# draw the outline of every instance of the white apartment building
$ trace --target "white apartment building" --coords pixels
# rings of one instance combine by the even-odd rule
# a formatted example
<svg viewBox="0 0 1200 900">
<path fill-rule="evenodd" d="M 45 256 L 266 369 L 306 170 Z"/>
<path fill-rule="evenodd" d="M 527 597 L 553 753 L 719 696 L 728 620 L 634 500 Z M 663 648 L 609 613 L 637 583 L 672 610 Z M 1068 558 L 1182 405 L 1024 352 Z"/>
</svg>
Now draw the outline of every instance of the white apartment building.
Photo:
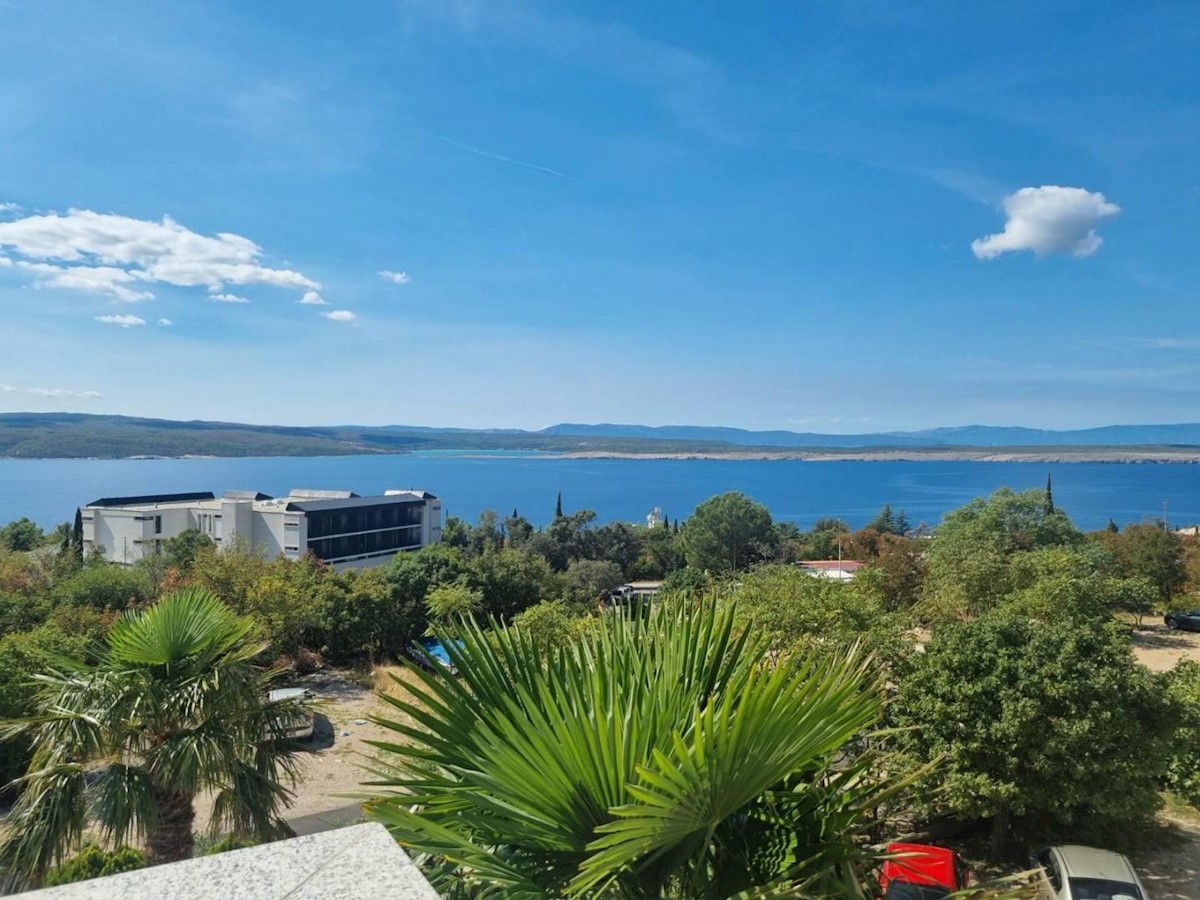
<svg viewBox="0 0 1200 900">
<path fill-rule="evenodd" d="M 193 529 L 209 536 L 220 548 L 240 544 L 272 557 L 302 558 L 309 551 L 339 571 L 383 564 L 396 554 L 441 541 L 442 501 L 428 492 L 389 490 L 383 496 L 363 497 L 348 491 L 293 490 L 287 497 L 275 498 L 256 492 L 230 491 L 218 498 L 210 492 L 103 498 L 78 509 L 77 524 L 85 553 L 100 551 L 111 561 L 128 565 L 157 550 L 159 542 Z"/>
</svg>

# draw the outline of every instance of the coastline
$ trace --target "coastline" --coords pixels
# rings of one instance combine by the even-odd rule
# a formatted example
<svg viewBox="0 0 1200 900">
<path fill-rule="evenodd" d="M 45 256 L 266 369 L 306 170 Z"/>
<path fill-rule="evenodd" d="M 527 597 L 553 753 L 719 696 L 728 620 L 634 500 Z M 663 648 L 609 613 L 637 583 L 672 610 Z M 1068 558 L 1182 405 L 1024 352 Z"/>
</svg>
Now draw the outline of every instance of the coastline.
<svg viewBox="0 0 1200 900">
<path fill-rule="evenodd" d="M 815 462 L 886 462 L 959 461 L 1009 463 L 1034 463 L 1193 464 L 1200 463 L 1200 448 L 1156 449 L 1082 448 L 1031 449 L 978 448 L 974 449 L 954 449 L 804 450 L 661 453 L 629 453 L 605 451 L 578 451 L 542 455 L 547 458 L 645 460 L 798 461 Z"/>
</svg>

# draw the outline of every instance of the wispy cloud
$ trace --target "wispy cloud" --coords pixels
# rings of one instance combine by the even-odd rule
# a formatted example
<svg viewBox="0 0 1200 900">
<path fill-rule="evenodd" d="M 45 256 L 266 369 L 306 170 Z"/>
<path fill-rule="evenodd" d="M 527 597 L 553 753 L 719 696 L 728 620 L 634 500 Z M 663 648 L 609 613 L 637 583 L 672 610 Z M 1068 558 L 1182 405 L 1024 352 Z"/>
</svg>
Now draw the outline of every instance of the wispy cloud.
<svg viewBox="0 0 1200 900">
<path fill-rule="evenodd" d="M 323 298 L 317 291 L 310 290 L 303 295 L 301 299 L 297 302 L 304 305 L 319 305 L 321 306 L 328 305 L 328 301 Z"/>
<path fill-rule="evenodd" d="M 299 272 L 263 265 L 263 248 L 247 238 L 222 231 L 211 237 L 191 231 L 168 217 L 154 221 L 72 208 L 66 214 L 52 213 L 30 216 L 0 223 L 0 254 L 16 254 L 17 263 L 35 275 L 38 286 L 77 289 L 106 295 L 130 303 L 153 298 L 152 291 L 134 287 L 164 284 L 183 287 L 204 286 L 213 294 L 223 291 L 227 285 L 264 285 L 303 290 L 317 290 L 321 285 Z"/>
<path fill-rule="evenodd" d="M 1134 345 L 1148 349 L 1171 350 L 1189 350 L 1200 349 L 1200 338 L 1160 337 L 1128 337 L 1123 340 Z"/>
<path fill-rule="evenodd" d="M 377 273 L 383 279 L 392 282 L 398 285 L 403 285 L 411 283 L 411 277 L 404 271 L 382 270 Z"/>
<path fill-rule="evenodd" d="M 127 328 L 135 326 L 142 326 L 146 324 L 146 320 L 136 315 L 114 314 L 94 316 L 95 321 L 106 324 L 116 325 L 123 328 Z"/>
<path fill-rule="evenodd" d="M 471 0 L 407 0 L 405 9 L 429 20 L 447 22 L 468 39 L 519 47 L 593 70 L 642 92 L 680 127 L 723 141 L 741 137 L 735 120 L 745 107 L 717 65 L 707 58 L 682 47 L 649 38 L 622 24 L 559 13 L 556 6 L 521 3 L 482 3 Z"/>
<path fill-rule="evenodd" d="M 159 318 L 156 323 L 160 327 L 168 327 L 173 325 L 172 319 L 167 318 Z"/>
<path fill-rule="evenodd" d="M 0 384 L 0 393 L 21 393 L 45 397 L 56 398 L 94 399 L 104 397 L 102 393 L 92 390 L 77 390 L 61 388 L 45 388 L 39 387 L 23 388 L 8 384 Z"/>
<path fill-rule="evenodd" d="M 1095 231 L 1101 223 L 1119 214 L 1120 207 L 1108 201 L 1102 193 L 1088 191 L 1081 188 L 1048 185 L 1022 188 L 1004 199 L 1004 209 L 1008 217 L 1003 232 L 972 241 L 972 250 L 979 259 L 991 259 L 1008 252 L 1031 250 L 1038 256 L 1061 253 L 1083 258 L 1094 254 L 1104 241 Z"/>
<path fill-rule="evenodd" d="M 495 153 L 459 142 L 444 136 L 439 136 L 439 139 L 446 143 L 461 149 L 483 157 L 503 162 L 520 167 L 542 174 L 579 184 L 584 183 L 574 177 L 555 169 Z"/>
<path fill-rule="evenodd" d="M 247 298 L 231 293 L 222 293 L 218 292 L 209 294 L 209 299 L 214 302 L 241 304 L 245 304 L 250 302 Z"/>
<path fill-rule="evenodd" d="M 332 321 L 345 323 L 357 321 L 357 316 L 350 310 L 339 309 L 320 313 L 321 316 Z"/>
</svg>

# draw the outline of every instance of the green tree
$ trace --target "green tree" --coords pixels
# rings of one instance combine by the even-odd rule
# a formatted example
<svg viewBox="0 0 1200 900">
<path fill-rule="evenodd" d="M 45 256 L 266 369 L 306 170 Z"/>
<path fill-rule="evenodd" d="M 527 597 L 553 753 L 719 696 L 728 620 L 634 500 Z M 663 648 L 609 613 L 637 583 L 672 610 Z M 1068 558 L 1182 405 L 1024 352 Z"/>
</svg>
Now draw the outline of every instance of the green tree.
<svg viewBox="0 0 1200 900">
<path fill-rule="evenodd" d="M 570 613 L 562 601 L 544 601 L 528 608 L 515 616 L 512 621 L 512 627 L 529 636 L 531 640 L 541 647 L 557 649 L 564 647 L 578 636 L 583 618 Z"/>
<path fill-rule="evenodd" d="M 499 550 L 504 544 L 504 532 L 496 512 L 490 508 L 481 512 L 477 524 L 471 529 L 468 544 L 468 551 L 470 556 L 481 556 L 486 552 Z"/>
<path fill-rule="evenodd" d="M 185 573 L 190 572 L 198 554 L 206 550 L 210 550 L 215 547 L 213 540 L 207 535 L 196 529 L 187 529 L 172 537 L 161 542 L 159 551 L 169 565 Z"/>
<path fill-rule="evenodd" d="M 661 527 L 641 529 L 639 535 L 639 555 L 628 572 L 631 579 L 662 579 L 685 565 L 685 559 L 682 547 L 677 535 L 665 525 Z"/>
<path fill-rule="evenodd" d="M 623 577 L 632 569 L 639 556 L 641 547 L 640 534 L 649 531 L 645 527 L 637 528 L 625 522 L 611 522 L 590 531 L 588 559 L 608 562 L 617 566 Z"/>
<path fill-rule="evenodd" d="M 1015 555 L 1041 548 L 1056 546 L 1078 546 L 1084 539 L 1061 509 L 1048 510 L 1043 491 L 1033 490 L 1017 493 L 1002 487 L 986 499 L 978 499 L 947 514 L 928 543 L 925 559 L 927 572 L 924 595 L 926 608 L 931 618 L 972 615 L 991 609 L 1013 588 L 1010 565 Z"/>
<path fill-rule="evenodd" d="M 1104 840 L 1148 825 L 1159 805 L 1158 780 L 1165 770 L 1175 716 L 1160 679 L 1135 662 L 1127 635 L 1112 624 L 1088 619 L 1036 622 L 1020 612 L 999 611 L 967 623 L 941 625 L 900 683 L 897 699 L 890 707 L 903 749 L 918 761 L 946 758 L 927 794 L 931 813 L 949 813 L 966 818 L 991 817 L 993 856 L 1001 858 L 1010 836 L 1022 842 L 1049 839 Z"/>
<path fill-rule="evenodd" d="M 728 492 L 709 499 L 699 505 L 687 521 L 682 533 L 682 539 L 688 567 L 717 572 L 741 570 L 763 557 L 765 548 L 769 547 L 774 533 L 770 514 L 764 506 L 737 492 Z"/>
<path fill-rule="evenodd" d="M 883 533 L 892 534 L 896 533 L 897 524 L 896 519 L 892 512 L 890 505 L 885 503 L 879 514 L 867 524 L 866 528 L 872 529 L 878 532 Z"/>
<path fill-rule="evenodd" d="M 812 530 L 801 535 L 797 542 L 799 546 L 799 559 L 835 559 L 841 557 L 845 558 L 849 537 L 849 527 L 839 519 L 826 517 L 817 520 Z"/>
<path fill-rule="evenodd" d="M 506 546 L 517 548 L 523 547 L 533 534 L 535 529 L 528 519 L 518 514 L 518 511 L 514 508 L 512 515 L 504 520 L 503 526 Z"/>
<path fill-rule="evenodd" d="M 122 610 L 144 604 L 150 598 L 150 586 L 142 574 L 134 569 L 94 560 L 78 570 L 60 583 L 54 590 L 54 596 L 57 603 L 68 606 L 81 607 L 87 606 L 99 610 Z"/>
<path fill-rule="evenodd" d="M 37 711 L 38 687 L 31 675 L 45 668 L 53 657 L 78 657 L 85 653 L 88 641 L 80 637 L 66 635 L 52 625 L 44 625 L 30 631 L 10 634 L 0 638 L 0 721 L 23 719 L 33 715 Z M 24 772 L 32 757 L 32 742 L 28 735 L 20 735 L 0 745 L 0 792 Z"/>
<path fill-rule="evenodd" d="M 598 560 L 576 560 L 571 563 L 562 578 L 566 599 L 577 608 L 586 609 L 593 609 L 598 601 L 611 590 L 624 582 L 621 568 L 613 562 Z"/>
<path fill-rule="evenodd" d="M 11 522 L 0 528 L 0 544 L 12 551 L 30 551 L 37 548 L 43 543 L 45 536 L 41 528 L 27 518 L 22 518 Z"/>
<path fill-rule="evenodd" d="M 455 583 L 438 586 L 432 589 L 427 596 L 426 604 L 430 620 L 436 626 L 447 632 L 456 630 L 458 621 L 478 614 L 481 610 L 483 603 L 482 595 L 477 591 L 472 590 L 463 583 Z"/>
<path fill-rule="evenodd" d="M 385 699 L 419 724 L 377 720 L 401 736 L 384 749 L 395 776 L 385 783 L 395 792 L 366 803 L 367 815 L 383 823 L 415 856 L 439 891 L 454 896 L 705 898 L 768 890 L 770 896 L 863 896 L 874 876 L 872 854 L 861 845 L 864 819 L 891 785 L 878 774 L 874 759 L 845 752 L 852 738 L 875 725 L 883 694 L 861 657 L 851 655 L 771 667 L 762 665 L 763 644 L 746 634 L 736 635 L 733 612 L 682 605 L 639 619 L 616 614 L 601 616 L 575 641 L 556 651 L 515 628 L 489 634 L 475 625 L 464 631 L 456 679 L 418 672 L 414 703 L 389 695 Z"/>
<path fill-rule="evenodd" d="M 481 594 L 483 602 L 482 611 L 488 617 L 506 619 L 542 600 L 558 596 L 558 580 L 545 560 L 529 552 L 507 548 L 498 552 L 488 553 L 473 562 L 465 577 L 466 584 Z"/>
<path fill-rule="evenodd" d="M 770 565 L 760 567 L 742 576 L 730 599 L 737 605 L 740 623 L 763 636 L 772 653 L 793 653 L 842 651 L 862 642 L 885 662 L 911 652 L 911 641 L 904 636 L 906 621 L 885 611 L 880 592 L 862 574 L 850 584 L 816 577 L 793 566 Z"/>
<path fill-rule="evenodd" d="M 268 702 L 267 690 L 274 673 L 253 664 L 262 648 L 248 639 L 252 623 L 235 615 L 208 591 L 192 588 L 172 593 L 144 612 L 127 614 L 111 629 L 97 662 L 63 660 L 39 676 L 38 715 L 31 720 L 5 723 L 5 736 L 29 736 L 35 755 L 21 783 L 22 792 L 8 820 L 9 832 L 0 843 L 0 864 L 21 875 L 37 875 L 60 861 L 80 842 L 90 809 L 107 838 L 117 845 L 142 835 L 151 864 L 188 858 L 193 852 L 194 797 L 203 792 L 214 792 L 213 827 L 269 839 L 290 833 L 279 815 L 292 796 L 285 783 L 294 779 L 299 747 L 285 736 L 297 710 L 294 704 Z"/>
<path fill-rule="evenodd" d="M 1127 526 L 1122 533 L 1100 532 L 1097 538 L 1112 555 L 1115 574 L 1125 577 L 1142 577 L 1155 584 L 1160 602 L 1166 604 L 1182 589 L 1188 579 L 1184 546 L 1181 537 L 1156 525 L 1138 524 Z"/>
<path fill-rule="evenodd" d="M 1164 780 L 1166 786 L 1194 806 L 1200 806 L 1200 663 L 1190 660 L 1184 660 L 1179 663 L 1167 674 L 1168 692 L 1177 705 L 1179 716 L 1174 738 L 1172 752 Z"/>
</svg>

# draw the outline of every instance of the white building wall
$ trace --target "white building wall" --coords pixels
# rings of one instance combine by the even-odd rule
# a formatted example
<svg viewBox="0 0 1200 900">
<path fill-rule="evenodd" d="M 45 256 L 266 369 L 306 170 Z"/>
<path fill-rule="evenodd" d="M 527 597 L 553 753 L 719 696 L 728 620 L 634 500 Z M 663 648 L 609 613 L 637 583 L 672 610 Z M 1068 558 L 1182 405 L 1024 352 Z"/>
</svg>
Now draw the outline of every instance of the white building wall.
<svg viewBox="0 0 1200 900">
<path fill-rule="evenodd" d="M 260 502 L 238 497 L 122 507 L 86 507 L 81 511 L 85 548 L 102 548 L 106 558 L 117 563 L 132 564 L 140 559 L 160 542 L 192 529 L 208 535 L 221 547 L 243 545 L 269 558 L 281 556 L 292 559 L 302 558 L 308 550 L 308 522 L 304 511 L 287 511 L 285 500 Z M 440 500 L 424 500 L 419 531 L 422 546 L 441 541 L 442 505 Z M 386 564 L 394 553 L 333 563 L 335 570 L 357 569 Z"/>
</svg>

